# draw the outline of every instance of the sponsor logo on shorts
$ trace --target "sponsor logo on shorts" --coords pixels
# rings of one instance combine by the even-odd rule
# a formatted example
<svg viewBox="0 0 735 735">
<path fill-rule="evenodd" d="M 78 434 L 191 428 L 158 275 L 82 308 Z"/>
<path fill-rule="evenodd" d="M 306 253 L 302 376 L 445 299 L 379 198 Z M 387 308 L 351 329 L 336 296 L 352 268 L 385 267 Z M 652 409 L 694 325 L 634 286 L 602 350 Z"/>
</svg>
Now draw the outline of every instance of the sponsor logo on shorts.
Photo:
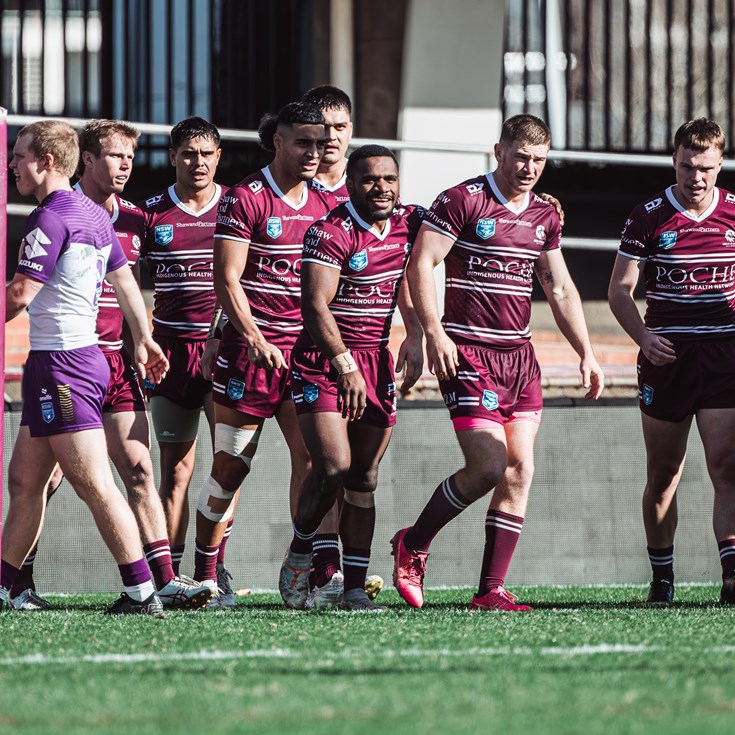
<svg viewBox="0 0 735 735">
<path fill-rule="evenodd" d="M 229 398 L 233 400 L 238 400 L 242 397 L 244 393 L 245 385 L 242 381 L 231 378 L 228 382 L 227 389 L 226 391 Z"/>
<path fill-rule="evenodd" d="M 497 409 L 499 405 L 498 397 L 496 393 L 490 390 L 484 389 L 482 397 L 482 405 L 486 410 L 491 411 Z"/>
<path fill-rule="evenodd" d="M 481 218 L 476 225 L 476 232 L 478 236 L 485 240 L 490 238 L 495 234 L 496 226 L 496 220 L 492 218 Z"/>
<path fill-rule="evenodd" d="M 303 398 L 306 403 L 314 403 L 317 399 L 319 395 L 319 389 L 318 385 L 312 384 L 306 384 L 303 388 Z"/>
<path fill-rule="evenodd" d="M 267 235 L 273 239 L 278 238 L 282 233 L 282 222 L 280 217 L 269 217 L 267 221 L 266 231 Z"/>
<path fill-rule="evenodd" d="M 650 406 L 653 403 L 654 391 L 653 387 L 645 383 L 642 387 L 641 395 L 641 399 L 644 405 Z"/>
<path fill-rule="evenodd" d="M 355 271 L 360 271 L 364 269 L 368 264 L 368 254 L 367 250 L 363 249 L 352 256 L 349 261 L 349 267 Z"/>
<path fill-rule="evenodd" d="M 154 228 L 154 239 L 155 243 L 162 246 L 166 246 L 172 242 L 174 231 L 173 225 L 169 224 L 165 225 L 159 225 Z"/>
<path fill-rule="evenodd" d="M 665 231 L 660 234 L 659 241 L 659 246 L 663 249 L 668 249 L 672 248 L 675 244 L 677 240 L 677 231 Z"/>
<path fill-rule="evenodd" d="M 55 413 L 53 404 L 49 395 L 46 400 L 42 399 L 41 408 L 41 412 L 42 418 L 45 423 L 51 423 L 55 417 Z"/>
</svg>

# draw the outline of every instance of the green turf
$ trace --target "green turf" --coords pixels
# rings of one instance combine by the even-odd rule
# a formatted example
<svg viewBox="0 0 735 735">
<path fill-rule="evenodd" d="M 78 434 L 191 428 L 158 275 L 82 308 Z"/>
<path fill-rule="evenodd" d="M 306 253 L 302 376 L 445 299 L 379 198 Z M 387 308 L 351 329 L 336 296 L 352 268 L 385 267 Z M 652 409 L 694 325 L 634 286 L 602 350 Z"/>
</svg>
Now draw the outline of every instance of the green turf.
<svg viewBox="0 0 735 735">
<path fill-rule="evenodd" d="M 628 733 L 679 735 L 731 733 L 735 716 L 734 633 L 735 611 L 716 606 L 718 587 L 678 587 L 675 608 L 650 610 L 642 606 L 644 588 L 526 588 L 516 591 L 537 609 L 527 614 L 466 613 L 467 590 L 428 591 L 428 603 L 422 611 L 409 610 L 391 590 L 379 598 L 391 608 L 384 615 L 287 611 L 274 594 L 242 598 L 236 610 L 169 614 L 165 621 L 135 618 L 110 619 L 99 612 L 113 598 L 82 596 L 56 599 L 65 611 L 0 614 L 0 733 L 259 733 L 400 733 L 404 735 L 479 733 L 569 734 Z"/>
</svg>

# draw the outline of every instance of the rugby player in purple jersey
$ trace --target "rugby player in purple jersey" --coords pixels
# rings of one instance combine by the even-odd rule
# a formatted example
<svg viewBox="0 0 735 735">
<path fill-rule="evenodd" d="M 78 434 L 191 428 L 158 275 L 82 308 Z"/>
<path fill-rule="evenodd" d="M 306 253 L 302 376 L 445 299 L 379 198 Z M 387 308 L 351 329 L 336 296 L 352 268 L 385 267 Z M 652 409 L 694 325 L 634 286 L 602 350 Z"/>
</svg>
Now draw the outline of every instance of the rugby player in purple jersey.
<svg viewBox="0 0 735 735">
<path fill-rule="evenodd" d="M 399 207 L 399 168 L 393 153 L 383 146 L 369 145 L 354 150 L 349 159 L 345 176 L 351 200 L 336 208 L 306 231 L 303 250 L 301 307 L 304 325 L 292 353 L 292 393 L 302 433 L 312 460 L 312 468 L 303 484 L 294 521 L 294 536 L 280 574 L 279 589 L 287 607 L 305 608 L 313 539 L 322 520 L 339 495 L 344 494 L 340 523 L 343 548 L 344 588 L 342 609 L 361 611 L 385 610 L 370 599 L 364 588 L 375 523 L 375 497 L 379 463 L 387 447 L 395 421 L 396 389 L 392 356 L 388 348 L 390 327 L 396 304 L 400 309 L 408 335 L 398 351 L 398 370 L 407 369 L 402 389 L 407 391 L 421 375 L 423 364 L 422 330 L 410 302 L 403 277 L 411 246 L 419 227 L 422 211 L 414 206 Z M 318 587 L 314 592 L 317 607 L 321 607 Z"/>
<path fill-rule="evenodd" d="M 639 401 L 647 460 L 647 477 L 643 497 L 643 516 L 652 576 L 647 603 L 670 605 L 674 598 L 674 539 L 677 522 L 676 492 L 684 466 L 689 431 L 694 416 L 704 448 L 709 475 L 714 489 L 713 526 L 722 564 L 721 604 L 735 604 L 735 472 L 732 445 L 735 434 L 735 200 L 735 194 L 715 186 L 723 161 L 725 135 L 719 124 L 700 117 L 683 124 L 675 134 L 673 160 L 676 183 L 636 207 L 626 220 L 609 288 L 609 304 L 618 321 L 639 347 Z M 641 276 L 645 284 L 646 310 L 643 319 L 634 301 L 634 292 Z"/>
<path fill-rule="evenodd" d="M 177 575 L 184 551 L 189 518 L 188 489 L 194 469 L 197 436 L 202 408 L 212 430 L 214 421 L 211 378 L 201 372 L 201 361 L 206 345 L 211 315 L 216 301 L 212 278 L 212 250 L 218 207 L 226 190 L 214 181 L 221 153 L 219 132 L 215 125 L 199 117 L 189 117 L 177 123 L 171 131 L 170 160 L 176 171 L 176 181 L 170 187 L 140 203 L 146 217 L 147 231 L 141 254 L 149 265 L 154 288 L 153 333 L 169 359 L 172 368 L 166 379 L 150 391 L 151 416 L 160 452 L 161 496 L 165 513 L 174 566 Z M 218 593 L 210 603 L 212 607 L 228 607 L 236 603 L 229 581 L 231 577 L 224 565 L 227 535 L 217 551 Z"/>
<path fill-rule="evenodd" d="M 308 467 L 308 455 L 301 438 L 289 389 L 288 357 L 301 328 L 299 272 L 303 237 L 309 226 L 329 210 L 323 194 L 307 186 L 316 173 L 324 143 L 324 119 L 318 108 L 304 103 L 289 103 L 276 115 L 265 116 L 259 130 L 263 146 L 276 154 L 270 165 L 244 179 L 223 197 L 215 235 L 214 280 L 218 300 L 229 319 L 222 330 L 213 379 L 216 425 L 212 472 L 202 487 L 197 508 L 197 540 L 195 578 L 201 581 L 212 579 L 216 549 L 233 510 L 233 497 L 248 474 L 265 419 L 275 416 L 288 446 L 291 459 L 291 509 L 295 508 L 295 496 Z"/>
<path fill-rule="evenodd" d="M 117 602 L 107 611 L 112 614 L 144 614 L 160 617 L 164 612 L 153 585 L 133 513 L 117 489 L 108 462 L 104 430 L 102 411 L 110 376 L 109 367 L 99 347 L 96 331 L 97 304 L 105 275 L 111 284 L 132 334 L 133 359 L 140 372 L 155 383 L 163 379 L 169 364 L 149 332 L 144 301 L 106 211 L 72 188 L 69 179 L 80 161 L 77 134 L 69 125 L 56 121 L 41 121 L 20 129 L 10 166 L 20 194 L 34 197 L 40 204 L 29 217 L 16 273 L 6 292 L 6 322 L 27 308 L 30 316 L 30 351 L 24 373 L 21 425 L 8 470 L 9 507 L 4 530 L 0 574 L 0 604 L 6 601 L 15 579 L 42 526 L 46 484 L 57 462 L 74 489 L 89 507 L 98 528 L 119 567 L 124 590 Z"/>
<path fill-rule="evenodd" d="M 132 360 L 123 346 L 123 317 L 111 283 L 104 281 L 98 301 L 97 330 L 100 347 L 110 368 L 110 380 L 103 409 L 103 421 L 109 454 L 127 490 L 129 503 L 135 514 L 143 543 L 143 549 L 162 603 L 166 607 L 201 607 L 209 601 L 214 591 L 174 574 L 163 508 L 155 485 L 149 449 L 150 434 L 145 401 Z M 137 281 L 139 253 L 145 234 L 145 217 L 140 209 L 120 196 L 131 174 L 139 134 L 138 130 L 126 122 L 114 120 L 92 120 L 79 131 L 80 161 L 77 171 L 80 180 L 74 187 L 106 210 Z M 48 605 L 34 592 L 33 567 L 27 560 L 16 579 L 8 603 L 12 609 L 39 609 Z M 51 487 L 58 487 L 58 477 Z M 36 557 L 34 549 L 28 558 Z"/>
<path fill-rule="evenodd" d="M 470 604 L 470 610 L 528 610 L 503 585 L 523 524 L 533 473 L 533 449 L 542 411 L 540 371 L 530 340 L 532 276 L 535 271 L 560 330 L 580 357 L 580 370 L 587 398 L 597 398 L 603 390 L 603 375 L 591 348 L 579 295 L 568 272 L 560 247 L 560 221 L 556 209 L 532 192 L 544 168 L 550 144 L 550 131 L 543 121 L 530 115 L 519 115 L 505 120 L 495 152 L 497 170 L 464 182 L 439 194 L 425 218 L 408 266 L 408 280 L 415 307 L 426 335 L 429 366 L 439 381 L 466 465 L 438 486 L 414 525 L 397 532 L 392 541 L 395 560 L 394 583 L 400 595 L 414 608 L 424 605 L 423 580 L 429 545 L 442 528 L 475 501 L 494 490 L 486 518 L 485 547 L 478 589 Z M 433 270 L 443 260 L 446 268 L 445 316 L 439 319 Z"/>
</svg>

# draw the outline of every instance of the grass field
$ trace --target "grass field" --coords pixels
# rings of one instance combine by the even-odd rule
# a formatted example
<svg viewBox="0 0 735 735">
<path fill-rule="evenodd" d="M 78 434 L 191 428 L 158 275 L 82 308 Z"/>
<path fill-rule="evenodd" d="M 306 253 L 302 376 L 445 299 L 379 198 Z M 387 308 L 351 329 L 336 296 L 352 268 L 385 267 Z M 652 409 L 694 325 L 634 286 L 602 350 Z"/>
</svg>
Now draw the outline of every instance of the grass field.
<svg viewBox="0 0 735 735">
<path fill-rule="evenodd" d="M 36 613 L 0 613 L 0 733 L 134 733 L 144 735 L 155 733 L 399 733 L 406 735 L 433 733 L 654 734 L 731 733 L 735 715 L 735 611 L 714 605 L 720 588 L 712 586 L 680 586 L 672 609 L 648 609 L 643 606 L 644 588 L 516 588 L 537 610 L 526 614 L 466 613 L 467 590 L 429 591 L 427 606 L 421 611 L 408 609 L 391 589 L 379 598 L 391 608 L 384 615 L 287 611 L 274 593 L 243 597 L 234 611 L 170 613 L 165 621 L 138 618 L 112 619 L 100 613 L 112 596 L 81 596 L 55 599 L 65 610 Z"/>
</svg>

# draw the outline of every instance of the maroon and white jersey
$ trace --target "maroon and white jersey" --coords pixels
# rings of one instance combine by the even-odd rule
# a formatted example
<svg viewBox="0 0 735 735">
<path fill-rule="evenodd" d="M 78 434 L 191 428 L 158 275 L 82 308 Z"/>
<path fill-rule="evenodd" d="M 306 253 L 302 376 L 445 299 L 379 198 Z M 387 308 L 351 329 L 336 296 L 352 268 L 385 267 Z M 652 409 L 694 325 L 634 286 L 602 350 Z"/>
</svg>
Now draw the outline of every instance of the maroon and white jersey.
<svg viewBox="0 0 735 735">
<path fill-rule="evenodd" d="M 712 205 L 699 217 L 687 212 L 676 199 L 671 186 L 651 199 L 635 207 L 627 220 L 621 235 L 620 255 L 642 262 L 647 304 L 645 324 L 651 332 L 679 339 L 690 340 L 729 337 L 735 334 L 735 194 L 715 187 Z"/>
<path fill-rule="evenodd" d="M 413 205 L 398 208 L 386 222 L 382 233 L 361 218 L 350 201 L 331 211 L 327 216 L 310 227 L 304 239 L 303 262 L 315 263 L 340 270 L 338 290 L 329 306 L 346 347 L 356 349 L 374 349 L 388 343 L 391 323 L 410 250 L 421 223 L 424 210 Z M 298 339 L 298 347 L 306 351 L 316 346 L 305 328 Z"/>
<path fill-rule="evenodd" d="M 248 244 L 247 260 L 240 282 L 247 298 L 254 321 L 266 341 L 282 349 L 292 347 L 302 327 L 300 307 L 300 267 L 304 235 L 309 226 L 329 211 L 329 206 L 322 194 L 304 185 L 302 201 L 296 206 L 287 200 L 274 181 L 269 169 L 266 167 L 241 181 L 223 197 L 218 218 L 215 239 L 224 238 Z"/>
<path fill-rule="evenodd" d="M 209 203 L 199 211 L 192 210 L 180 201 L 173 186 L 140 204 L 146 216 L 146 237 L 141 253 L 149 262 L 154 288 L 153 335 L 184 338 L 190 340 L 206 340 L 216 299 L 213 287 L 213 242 L 218 206 L 227 188 L 215 184 L 215 191 Z"/>
<path fill-rule="evenodd" d="M 346 186 L 346 172 L 339 181 L 334 186 L 330 187 L 316 178 L 311 180 L 310 185 L 312 189 L 321 193 L 326 200 L 330 210 L 349 201 L 350 196 Z"/>
<path fill-rule="evenodd" d="M 529 324 L 531 312 L 532 278 L 535 263 L 541 253 L 559 248 L 561 236 L 560 222 L 554 207 L 530 192 L 518 209 L 511 206 L 497 187 L 490 173 L 470 180 L 440 193 L 424 217 L 425 224 L 456 240 L 444 261 L 446 271 L 445 312 L 442 322 L 445 330 L 456 343 L 483 346 L 499 350 L 515 349 L 528 341 L 531 335 Z"/>
<path fill-rule="evenodd" d="M 134 204 L 114 195 L 111 222 L 121 244 L 129 265 L 133 267 L 138 261 L 143 240 L 145 236 L 145 218 L 143 212 Z M 98 302 L 99 308 L 96 324 L 100 348 L 106 352 L 119 351 L 122 347 L 123 314 L 120 309 L 113 286 L 106 279 L 102 285 L 102 289 Z"/>
</svg>

